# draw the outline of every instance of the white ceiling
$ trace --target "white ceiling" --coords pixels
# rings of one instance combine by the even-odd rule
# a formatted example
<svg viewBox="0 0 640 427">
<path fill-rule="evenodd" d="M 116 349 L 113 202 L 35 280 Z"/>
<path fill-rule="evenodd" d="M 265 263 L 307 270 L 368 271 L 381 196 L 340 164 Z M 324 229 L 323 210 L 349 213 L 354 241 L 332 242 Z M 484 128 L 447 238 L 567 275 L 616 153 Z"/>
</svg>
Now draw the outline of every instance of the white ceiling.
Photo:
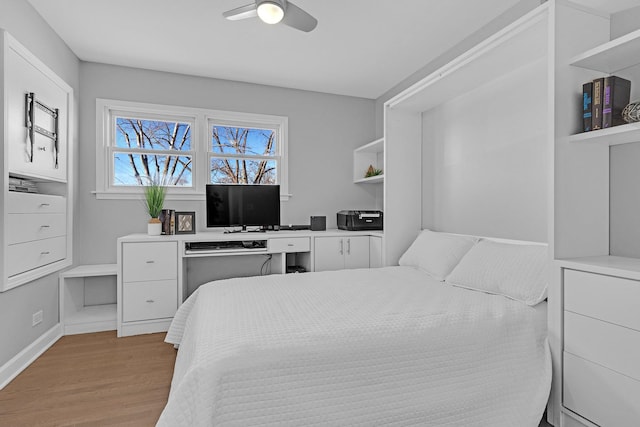
<svg viewBox="0 0 640 427">
<path fill-rule="evenodd" d="M 283 25 L 267 25 L 255 18 L 235 22 L 226 20 L 221 16 L 224 11 L 252 2 L 246 0 L 28 0 L 81 60 L 300 89 L 375 99 L 519 1 L 511 0 L 294 0 L 295 4 L 319 19 L 315 31 L 305 33 Z"/>
</svg>

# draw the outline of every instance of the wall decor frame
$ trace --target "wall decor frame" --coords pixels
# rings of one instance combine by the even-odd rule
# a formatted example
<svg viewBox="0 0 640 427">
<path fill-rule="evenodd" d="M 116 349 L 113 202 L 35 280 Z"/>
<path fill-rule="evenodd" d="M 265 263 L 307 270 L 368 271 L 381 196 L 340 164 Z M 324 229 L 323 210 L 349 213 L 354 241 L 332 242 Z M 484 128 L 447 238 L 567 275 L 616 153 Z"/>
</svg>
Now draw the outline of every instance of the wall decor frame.
<svg viewBox="0 0 640 427">
<path fill-rule="evenodd" d="M 175 212 L 175 234 L 195 234 L 195 227 L 196 215 L 195 211 L 184 211 L 182 212 Z"/>
</svg>

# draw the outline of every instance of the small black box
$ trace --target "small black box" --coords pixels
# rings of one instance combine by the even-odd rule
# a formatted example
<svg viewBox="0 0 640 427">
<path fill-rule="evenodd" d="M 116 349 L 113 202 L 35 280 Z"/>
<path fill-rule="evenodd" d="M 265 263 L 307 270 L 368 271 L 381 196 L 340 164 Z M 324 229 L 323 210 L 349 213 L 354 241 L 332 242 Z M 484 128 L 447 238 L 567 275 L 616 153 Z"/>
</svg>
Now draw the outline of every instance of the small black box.
<svg viewBox="0 0 640 427">
<path fill-rule="evenodd" d="M 311 216 L 310 219 L 310 230 L 313 231 L 322 231 L 326 230 L 326 216 Z"/>
</svg>

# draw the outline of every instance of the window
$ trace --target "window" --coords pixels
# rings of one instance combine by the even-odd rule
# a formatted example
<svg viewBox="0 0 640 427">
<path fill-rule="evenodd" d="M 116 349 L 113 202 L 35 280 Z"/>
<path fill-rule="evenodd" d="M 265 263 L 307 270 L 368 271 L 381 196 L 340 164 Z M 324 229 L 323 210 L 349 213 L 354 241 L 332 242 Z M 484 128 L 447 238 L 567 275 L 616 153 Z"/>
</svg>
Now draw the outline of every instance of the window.
<svg viewBox="0 0 640 427">
<path fill-rule="evenodd" d="M 167 106 L 98 99 L 96 112 L 97 130 L 96 171 L 96 194 L 98 198 L 138 198 L 141 193 L 141 187 L 153 181 L 163 182 L 168 187 L 167 198 L 203 200 L 206 183 L 263 184 L 279 184 L 281 189 L 281 199 L 286 200 L 288 196 L 287 153 L 287 130 L 288 122 L 286 117 Z"/>
<path fill-rule="evenodd" d="M 154 180 L 174 186 L 183 187 L 193 187 L 192 171 L 193 155 L 191 140 L 191 130 L 193 123 L 177 120 L 170 121 L 148 118 L 144 118 L 139 114 L 133 117 L 129 114 L 123 115 L 113 114 L 113 122 L 115 138 L 110 157 L 113 161 L 112 186 L 138 186 L 145 185 Z"/>
<path fill-rule="evenodd" d="M 233 184 L 274 184 L 278 183 L 279 159 L 279 151 L 277 129 L 262 129 L 242 127 L 212 122 L 211 127 L 211 151 L 209 157 L 210 183 Z"/>
</svg>

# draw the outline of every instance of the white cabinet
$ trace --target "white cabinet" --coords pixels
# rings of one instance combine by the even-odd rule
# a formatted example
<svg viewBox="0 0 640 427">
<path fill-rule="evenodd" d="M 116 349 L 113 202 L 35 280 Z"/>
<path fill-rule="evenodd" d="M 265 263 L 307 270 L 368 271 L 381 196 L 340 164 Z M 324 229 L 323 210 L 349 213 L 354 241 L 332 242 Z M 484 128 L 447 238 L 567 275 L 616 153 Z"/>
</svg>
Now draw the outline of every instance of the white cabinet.
<svg viewBox="0 0 640 427">
<path fill-rule="evenodd" d="M 72 170 L 67 167 L 73 155 L 71 131 L 73 89 L 5 31 L 0 30 L 0 59 L 2 82 L 0 90 L 4 114 L 0 119 L 3 140 L 0 167 L 0 180 L 3 189 L 0 195 L 0 218 L 3 228 L 0 232 L 0 291 L 7 290 L 60 270 L 72 264 L 72 231 L 73 189 Z M 27 180 L 30 188 L 35 189 L 36 193 L 11 191 L 25 186 L 23 180 Z"/>
<path fill-rule="evenodd" d="M 22 48 L 12 47 L 6 50 L 4 63 L 5 77 L 5 90 L 7 122 L 9 173 L 63 182 L 67 181 L 66 167 L 67 163 L 67 139 L 69 91 L 64 85 L 60 85 L 35 64 L 29 53 Z M 25 120 L 27 98 L 27 94 L 33 94 L 31 106 L 34 132 L 29 132 L 29 128 L 25 127 Z"/>
<path fill-rule="evenodd" d="M 119 243 L 118 256 L 120 276 L 118 286 L 118 336 L 124 336 L 147 333 L 166 331 L 180 303 L 178 287 L 178 241 L 151 241 L 149 242 L 133 242 Z"/>
<path fill-rule="evenodd" d="M 314 240 L 314 271 L 320 271 L 359 268 L 368 268 L 370 264 L 369 257 L 369 236 L 350 236 L 328 237 L 316 237 Z"/>
<path fill-rule="evenodd" d="M 636 307 L 640 298 L 640 281 L 591 272 L 563 268 L 564 291 L 563 406 L 574 414 L 601 426 L 636 426 L 640 417 L 640 366 L 640 313 Z"/>
</svg>

